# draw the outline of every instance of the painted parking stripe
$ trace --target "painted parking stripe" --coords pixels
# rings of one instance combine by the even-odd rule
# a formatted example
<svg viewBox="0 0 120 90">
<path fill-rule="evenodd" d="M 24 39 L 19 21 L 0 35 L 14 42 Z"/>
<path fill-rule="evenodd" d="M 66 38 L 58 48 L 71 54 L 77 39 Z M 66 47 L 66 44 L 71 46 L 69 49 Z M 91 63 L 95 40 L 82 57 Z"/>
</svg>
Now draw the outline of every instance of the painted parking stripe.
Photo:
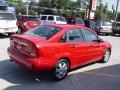
<svg viewBox="0 0 120 90">
<path fill-rule="evenodd" d="M 106 74 L 101 73 L 89 72 L 81 72 L 87 74 L 92 74 L 102 76 L 106 76 L 116 78 L 120 78 L 120 76 L 118 75 Z"/>
</svg>

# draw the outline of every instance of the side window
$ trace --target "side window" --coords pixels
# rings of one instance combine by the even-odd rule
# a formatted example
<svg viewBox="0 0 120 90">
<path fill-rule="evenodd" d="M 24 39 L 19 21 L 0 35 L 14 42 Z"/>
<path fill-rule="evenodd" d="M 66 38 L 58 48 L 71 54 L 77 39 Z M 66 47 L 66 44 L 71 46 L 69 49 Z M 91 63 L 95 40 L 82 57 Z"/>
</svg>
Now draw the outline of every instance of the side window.
<svg viewBox="0 0 120 90">
<path fill-rule="evenodd" d="M 41 20 L 46 20 L 47 16 L 43 16 L 42 15 Z"/>
<path fill-rule="evenodd" d="M 92 32 L 88 30 L 82 30 L 83 36 L 84 34 L 85 41 L 90 42 L 95 41 L 93 40 L 97 40 L 97 36 Z"/>
<path fill-rule="evenodd" d="M 54 17 L 53 16 L 49 16 L 48 19 L 49 20 L 54 20 Z"/>
<path fill-rule="evenodd" d="M 66 42 L 67 40 L 67 31 L 62 37 L 60 40 L 60 42 Z"/>
<path fill-rule="evenodd" d="M 68 33 L 68 42 L 83 42 L 83 40 L 84 42 L 83 37 L 80 30 L 78 29 L 74 30 L 69 30 Z"/>
</svg>

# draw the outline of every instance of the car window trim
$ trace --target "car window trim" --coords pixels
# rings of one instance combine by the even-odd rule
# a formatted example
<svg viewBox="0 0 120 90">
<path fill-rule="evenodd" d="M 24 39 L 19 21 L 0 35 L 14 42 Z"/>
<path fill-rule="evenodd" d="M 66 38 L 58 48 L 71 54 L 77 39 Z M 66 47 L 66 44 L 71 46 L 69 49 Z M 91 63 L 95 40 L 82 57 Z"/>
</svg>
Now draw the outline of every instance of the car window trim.
<svg viewBox="0 0 120 90">
<path fill-rule="evenodd" d="M 82 32 L 84 39 L 84 42 L 91 42 L 86 40 L 86 38 L 85 38 L 85 34 L 82 32 L 82 30 L 86 30 L 89 31 L 94 34 L 97 37 L 97 40 L 101 37 L 97 36 L 93 31 L 91 31 L 85 28 L 85 29 L 81 29 L 81 32 Z M 92 41 L 91 41 L 92 42 Z"/>
<path fill-rule="evenodd" d="M 85 40 L 81 30 L 81 28 L 76 28 L 74 29 L 69 29 L 67 32 L 67 38 L 66 42 L 69 43 L 81 43 L 85 42 Z M 82 36 L 83 41 L 82 42 L 78 41 L 80 42 L 69 42 L 69 35 L 68 31 L 70 31 L 71 30 L 79 30 Z"/>
</svg>

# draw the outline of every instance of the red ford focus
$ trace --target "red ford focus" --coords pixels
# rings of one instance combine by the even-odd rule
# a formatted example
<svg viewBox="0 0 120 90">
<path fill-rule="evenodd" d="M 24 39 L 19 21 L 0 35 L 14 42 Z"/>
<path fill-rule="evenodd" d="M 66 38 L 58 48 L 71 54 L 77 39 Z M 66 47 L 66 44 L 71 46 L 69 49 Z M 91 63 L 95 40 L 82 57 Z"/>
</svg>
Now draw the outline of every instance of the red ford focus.
<svg viewBox="0 0 120 90">
<path fill-rule="evenodd" d="M 8 49 L 8 53 L 12 61 L 16 62 L 16 63 L 25 68 L 30 70 L 39 72 L 43 70 L 53 71 L 52 72 L 52 73 L 55 79 L 60 80 L 66 77 L 67 74 L 70 69 L 73 69 L 82 65 L 84 65 L 93 62 L 99 61 L 104 62 L 108 62 L 111 52 L 111 45 L 107 42 L 101 39 L 96 33 L 89 29 L 81 26 L 69 25 L 43 25 L 31 30 L 26 32 L 21 35 L 17 35 L 11 36 L 10 41 L 10 46 Z"/>
</svg>

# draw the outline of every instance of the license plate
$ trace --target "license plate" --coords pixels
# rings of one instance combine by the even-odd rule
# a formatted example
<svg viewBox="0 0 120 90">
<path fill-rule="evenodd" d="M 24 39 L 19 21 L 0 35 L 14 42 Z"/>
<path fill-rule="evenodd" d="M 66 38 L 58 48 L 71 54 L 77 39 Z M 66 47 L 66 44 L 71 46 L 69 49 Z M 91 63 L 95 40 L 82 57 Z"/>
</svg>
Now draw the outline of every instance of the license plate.
<svg viewBox="0 0 120 90">
<path fill-rule="evenodd" d="M 4 31 L 9 31 L 9 29 L 7 28 L 5 28 Z"/>
<path fill-rule="evenodd" d="M 16 49 L 21 50 L 22 50 L 22 45 L 16 45 Z"/>
</svg>

